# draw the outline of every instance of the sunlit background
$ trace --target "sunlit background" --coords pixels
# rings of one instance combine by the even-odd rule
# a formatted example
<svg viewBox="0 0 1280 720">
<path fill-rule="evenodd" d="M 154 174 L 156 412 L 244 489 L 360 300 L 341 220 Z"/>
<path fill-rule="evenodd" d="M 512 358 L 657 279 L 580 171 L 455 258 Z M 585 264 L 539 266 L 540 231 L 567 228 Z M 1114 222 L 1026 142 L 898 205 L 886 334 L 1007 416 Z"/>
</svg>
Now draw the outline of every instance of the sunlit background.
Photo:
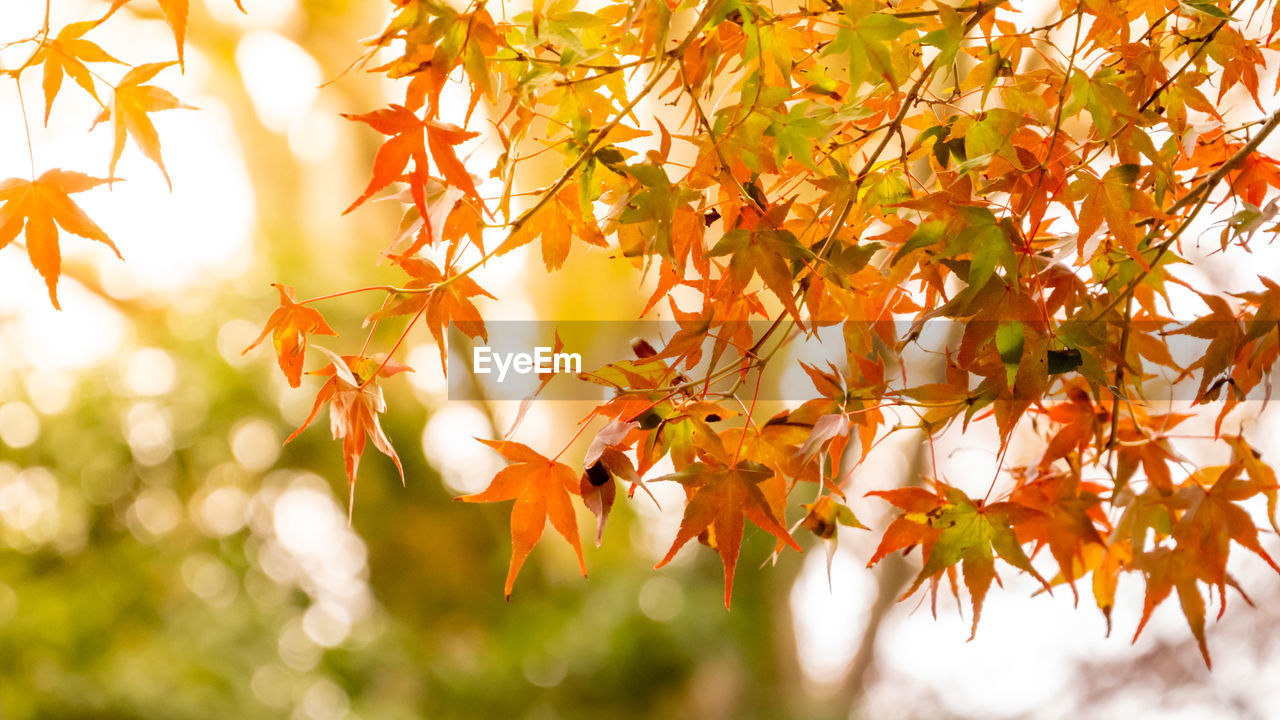
<svg viewBox="0 0 1280 720">
<path fill-rule="evenodd" d="M 1121 582 L 1111 637 L 1082 584 L 1080 606 L 1067 588 L 1036 596 L 1037 585 L 1009 572 L 989 597 L 977 639 L 968 643 L 969 610 L 942 596 L 934 620 L 927 598 L 891 603 L 911 565 L 897 560 L 868 571 L 874 535 L 845 530 L 829 568 L 821 545 L 762 568 L 770 538 L 748 534 L 730 614 L 722 608 L 719 558 L 692 546 L 661 572 L 651 569 L 674 537 L 684 493 L 670 483 L 652 486 L 662 509 L 639 496 L 614 513 L 601 549 L 588 549 L 589 580 L 580 579 L 568 548 L 550 541 L 538 547 L 507 604 L 500 591 L 510 551 L 505 507 L 463 506 L 450 498 L 484 487 L 501 461 L 473 439 L 503 433 L 515 419 L 517 403 L 447 402 L 436 349 L 426 331 L 412 335 L 404 356 L 419 372 L 389 382 L 386 427 L 406 466 L 406 487 L 380 455 L 364 460 L 352 526 L 347 527 L 341 451 L 321 423 L 287 446 L 281 441 L 307 414 L 318 382 L 290 391 L 264 348 L 241 356 L 274 305 L 273 280 L 294 285 L 304 297 L 399 278 L 374 262 L 393 234 L 398 214 L 390 202 L 339 215 L 365 184 L 377 136 L 338 117 L 392 102 L 396 89 L 375 75 L 342 74 L 385 20 L 388 3 L 365 0 L 245 0 L 245 16 L 228 0 L 194 0 L 183 73 L 173 66 L 156 79 L 193 108 L 155 115 L 173 188 L 131 144 L 116 171 L 123 182 L 76 198 L 118 244 L 126 261 L 91 243 L 64 235 L 63 312 L 48 307 L 42 282 L 16 246 L 0 256 L 0 718 L 181 718 L 656 717 L 745 718 L 1280 717 L 1279 583 L 1250 555 L 1232 569 L 1259 607 L 1250 610 L 1240 597 L 1209 633 L 1217 669 L 1205 670 L 1175 603 L 1160 607 L 1140 642 L 1130 645 L 1144 590 L 1133 578 Z M 23 74 L 26 128 L 14 81 L 0 80 L 0 177 L 27 176 L 26 126 L 31 130 L 36 172 L 59 167 L 106 176 L 112 138 L 106 126 L 89 131 L 97 104 L 68 80 L 45 129 L 39 72 Z M 634 318 L 644 301 L 612 292 L 628 270 L 589 253 L 548 279 L 519 253 L 475 276 L 502 300 L 482 308 L 493 318 Z M 138 0 L 101 28 L 93 39 L 131 64 L 173 58 L 173 39 L 154 3 Z M 997 471 L 994 431 L 982 426 L 932 447 L 931 461 L 952 483 L 980 493 Z M 851 506 L 871 527 L 884 527 L 886 508 L 860 492 L 893 485 L 909 468 L 920 439 L 904 434 L 880 445 L 858 474 Z M 515 439 L 553 452 L 572 432 L 576 405 L 535 402 Z M 1277 258 L 1264 246 L 1255 265 L 1212 257 L 1212 238 L 1195 281 L 1240 289 L 1257 286 L 1254 272 Z M 43 2 L 0 2 L 0 43 L 38 31 Z M 1232 416 L 1260 448 L 1280 449 L 1280 427 L 1254 405 Z M 324 306 L 331 324 L 355 334 L 369 308 L 358 299 Z M 53 2 L 52 28 L 102 13 L 103 2 Z M 477 140 L 468 163 L 484 179 L 495 149 Z M 30 44 L 0 49 L 0 65 L 13 68 L 26 60 Z M 1024 442 L 1007 461 L 1028 460 L 1034 448 Z M 104 63 L 94 68 L 113 81 L 124 69 Z"/>
</svg>

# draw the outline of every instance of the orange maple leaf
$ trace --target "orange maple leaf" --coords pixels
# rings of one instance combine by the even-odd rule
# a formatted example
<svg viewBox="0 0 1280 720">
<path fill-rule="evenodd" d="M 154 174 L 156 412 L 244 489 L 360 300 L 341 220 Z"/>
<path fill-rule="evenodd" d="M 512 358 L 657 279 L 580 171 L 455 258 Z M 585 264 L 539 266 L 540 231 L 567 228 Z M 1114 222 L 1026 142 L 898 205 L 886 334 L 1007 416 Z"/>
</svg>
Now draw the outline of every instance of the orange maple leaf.
<svg viewBox="0 0 1280 720">
<path fill-rule="evenodd" d="M 512 464 L 500 471 L 484 491 L 455 498 L 464 502 L 495 502 L 514 500 L 511 517 L 512 554 L 505 586 L 505 596 L 510 598 L 515 580 L 528 555 L 541 536 L 548 518 L 556 530 L 566 539 L 575 550 L 583 577 L 587 575 L 573 506 L 569 497 L 580 493 L 579 479 L 568 466 L 545 457 L 525 445 L 516 442 L 479 440 L 497 451 Z"/>
<path fill-rule="evenodd" d="M 308 340 L 307 335 L 314 334 L 337 336 L 336 332 L 327 324 L 320 312 L 297 302 L 291 286 L 273 283 L 280 295 L 280 306 L 272 313 L 259 336 L 243 351 L 242 355 L 260 344 L 268 332 L 272 332 L 272 339 L 279 365 L 291 387 L 299 387 Z"/>
<path fill-rule="evenodd" d="M 731 292 L 738 293 L 744 292 L 752 278 L 758 275 L 766 287 L 775 295 L 791 315 L 799 319 L 800 315 L 793 296 L 795 279 L 791 262 L 814 258 L 813 253 L 797 240 L 795 235 L 787 230 L 738 228 L 725 234 L 722 238 L 705 256 L 713 258 L 727 255 L 731 257 L 726 275 Z"/>
<path fill-rule="evenodd" d="M 576 234 L 588 243 L 602 247 L 608 247 L 594 217 L 583 211 L 579 198 L 577 183 L 568 183 L 558 193 L 535 212 L 517 221 L 516 228 L 496 251 L 499 256 L 541 238 L 542 261 L 549 271 L 560 268 L 569 255 L 572 237 Z"/>
<path fill-rule="evenodd" d="M 331 431 L 334 438 L 343 440 L 343 450 L 350 489 L 349 508 L 349 522 L 354 501 L 354 493 L 359 461 L 368 439 L 395 463 L 403 484 L 404 480 L 403 467 L 390 441 L 381 427 L 378 416 L 387 409 L 382 391 L 375 381 L 379 377 L 388 377 L 413 369 L 379 354 L 370 357 L 358 356 L 338 356 L 326 351 L 334 360 L 324 368 L 308 373 L 330 377 L 318 392 L 316 400 L 307 418 L 284 442 L 290 442 L 309 426 L 325 403 L 330 402 Z"/>
<path fill-rule="evenodd" d="M 1259 543 L 1257 529 L 1247 511 L 1234 502 L 1276 489 L 1273 481 L 1256 478 L 1242 479 L 1243 464 L 1235 463 L 1228 466 L 1205 467 L 1196 471 L 1169 502 L 1186 508 L 1172 529 L 1175 548 L 1157 548 L 1140 556 L 1137 563 L 1148 583 L 1142 616 L 1133 638 L 1136 642 L 1155 608 L 1176 589 L 1181 607 L 1207 666 L 1212 667 L 1205 634 L 1205 602 L 1197 586 L 1197 580 L 1217 586 L 1220 603 L 1219 619 L 1226 610 L 1226 585 L 1238 587 L 1226 569 L 1232 541 L 1253 552 L 1279 573 L 1280 568 Z"/>
<path fill-rule="evenodd" d="M 1211 667 L 1211 660 L 1206 641 L 1205 630 L 1205 602 L 1196 584 L 1195 565 L 1185 562 L 1172 548 L 1160 547 L 1141 556 L 1137 565 L 1143 572 L 1147 585 L 1142 616 L 1133 639 L 1135 643 L 1151 617 L 1154 608 L 1163 602 L 1175 588 L 1178 593 L 1180 604 L 1207 667 Z"/>
<path fill-rule="evenodd" d="M 883 498 L 905 511 L 891 522 L 884 532 L 880 544 L 866 566 L 872 567 L 892 552 L 905 549 L 909 552 L 911 548 L 923 543 L 928 544 L 935 542 L 939 532 L 928 524 L 928 515 L 944 505 L 945 501 L 934 493 L 919 487 L 906 487 L 885 491 L 874 491 L 868 494 Z"/>
<path fill-rule="evenodd" d="M 366 322 L 397 315 L 422 314 L 439 348 L 443 372 L 447 373 L 447 351 L 444 330 L 451 322 L 467 336 L 487 341 L 487 333 L 481 315 L 469 298 L 479 295 L 496 299 L 467 275 L 453 275 L 446 277 L 433 262 L 421 258 L 396 256 L 394 261 L 414 278 L 406 284 L 406 289 L 427 290 L 412 295 L 398 304 L 392 305 L 370 315 Z"/>
<path fill-rule="evenodd" d="M 1037 548 L 1046 545 L 1058 565 L 1061 579 L 1066 581 L 1075 594 L 1075 581 L 1080 574 L 1087 555 L 1094 550 L 1090 547 L 1105 548 L 1105 539 L 1099 528 L 1106 529 L 1107 517 L 1100 507 L 1103 487 L 1095 483 L 1085 482 L 1070 474 L 1046 472 L 1040 476 L 1017 487 L 1009 497 L 1012 503 L 1039 511 L 1040 515 L 1032 515 L 1016 529 L 1019 541 L 1034 541 Z"/>
<path fill-rule="evenodd" d="M 735 571 L 743 535 L 745 517 L 799 552 L 800 548 L 774 513 L 758 485 L 775 473 L 765 466 L 751 461 L 743 461 L 728 467 L 716 467 L 700 462 L 693 463 L 681 471 L 660 479 L 681 482 L 689 496 L 679 530 L 671 547 L 657 567 L 665 566 L 687 542 L 705 532 L 709 543 L 721 556 L 725 578 L 725 606 L 729 608 Z"/>
<path fill-rule="evenodd" d="M 359 115 L 343 114 L 344 118 L 365 123 L 380 133 L 391 136 L 379 149 L 375 157 L 371 179 L 360 197 L 345 210 L 344 214 L 349 213 L 367 200 L 375 193 L 400 178 L 411 158 L 415 165 L 408 175 L 411 194 L 425 224 L 429 222 L 429 210 L 425 194 L 428 177 L 428 149 L 446 183 L 463 191 L 477 203 L 483 205 L 471 177 L 453 150 L 454 146 L 479 134 L 464 130 L 454 125 L 433 120 L 422 121 L 415 112 L 403 106 L 394 104 L 384 108 Z"/>
<path fill-rule="evenodd" d="M 104 108 L 94 122 L 94 126 L 110 118 L 113 122 L 114 141 L 109 170 L 112 176 L 125 147 L 127 137 L 131 136 L 144 155 L 158 166 L 171 190 L 172 184 L 162 160 L 159 135 L 148 114 L 171 109 L 191 109 L 166 90 L 146 83 L 174 62 L 140 64 L 128 72 L 116 87 L 111 108 Z"/>
<path fill-rule="evenodd" d="M 56 293 L 61 266 L 58 226 L 69 232 L 108 245 L 120 258 L 120 252 L 103 230 L 90 219 L 68 196 L 104 184 L 107 180 L 75 172 L 55 169 L 46 172 L 33 182 L 12 177 L 0 183 L 0 227 L 0 249 L 11 243 L 24 228 L 28 255 L 33 266 L 45 280 L 53 307 L 60 309 Z"/>
<path fill-rule="evenodd" d="M 83 39 L 82 35 L 100 23 L 94 20 L 69 24 L 59 31 L 56 37 L 45 41 L 32 59 L 32 63 L 43 63 L 43 78 L 42 83 L 45 99 L 45 109 L 44 122 L 47 127 L 53 103 L 61 87 L 65 75 L 69 76 L 101 105 L 90 71 L 86 66 L 85 62 L 120 62 L 93 42 Z"/>
<path fill-rule="evenodd" d="M 1138 244 L 1141 237 L 1134 222 L 1146 218 L 1164 219 L 1164 214 L 1138 185 L 1140 169 L 1137 165 L 1127 164 L 1112 167 L 1099 179 L 1085 173 L 1070 186 L 1072 195 L 1083 199 L 1078 214 L 1077 250 L 1084 259 L 1086 241 L 1098 230 L 1104 220 L 1108 228 L 1125 251 L 1146 269 L 1147 261 L 1142 255 Z"/>
</svg>

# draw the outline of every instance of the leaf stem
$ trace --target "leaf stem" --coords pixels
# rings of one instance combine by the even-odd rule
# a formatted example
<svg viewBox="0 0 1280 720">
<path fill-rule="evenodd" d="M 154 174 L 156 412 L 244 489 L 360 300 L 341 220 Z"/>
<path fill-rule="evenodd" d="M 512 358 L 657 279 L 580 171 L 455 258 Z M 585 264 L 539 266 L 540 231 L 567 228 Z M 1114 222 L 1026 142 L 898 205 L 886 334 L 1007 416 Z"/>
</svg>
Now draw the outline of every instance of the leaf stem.
<svg viewBox="0 0 1280 720">
<path fill-rule="evenodd" d="M 736 466 L 744 444 L 748 429 L 751 423 L 751 418 L 756 407 L 763 378 L 763 373 L 762 369 L 757 369 L 757 378 L 751 404 L 747 411 L 744 424 L 737 448 L 732 461 L 730 467 Z"/>
<path fill-rule="evenodd" d="M 366 353 L 369 345 L 377 328 L 381 318 L 375 317 L 367 334 L 363 345 L 359 354 L 363 357 Z M 384 298 L 380 311 L 385 309 L 393 295 L 389 292 Z"/>
<path fill-rule="evenodd" d="M 378 366 L 375 370 L 369 377 L 362 380 L 359 389 L 362 389 L 378 376 L 401 346 L 408 335 L 412 328 L 425 312 L 428 304 L 424 303 L 422 308 L 418 310 L 397 339 L 391 349 L 387 352 Z"/>
<path fill-rule="evenodd" d="M 573 436 L 569 439 L 556 455 L 551 458 L 552 463 L 557 462 L 560 458 L 584 432 L 591 422 L 598 414 L 599 409 L 592 411 L 588 416 L 581 421 L 577 430 Z"/>
<path fill-rule="evenodd" d="M 28 153 L 30 176 L 34 183 L 36 176 L 34 157 L 34 151 L 29 119 L 25 104 L 24 96 L 21 85 L 21 80 L 19 74 L 14 74 L 14 79 L 22 115 Z"/>
<path fill-rule="evenodd" d="M 434 290 L 436 286 L 421 288 L 406 288 L 389 285 L 374 285 L 318 296 L 300 301 L 298 305 L 304 305 L 359 293 L 380 290 L 392 294 L 400 293 L 407 294 L 417 294 L 430 292 Z"/>
</svg>

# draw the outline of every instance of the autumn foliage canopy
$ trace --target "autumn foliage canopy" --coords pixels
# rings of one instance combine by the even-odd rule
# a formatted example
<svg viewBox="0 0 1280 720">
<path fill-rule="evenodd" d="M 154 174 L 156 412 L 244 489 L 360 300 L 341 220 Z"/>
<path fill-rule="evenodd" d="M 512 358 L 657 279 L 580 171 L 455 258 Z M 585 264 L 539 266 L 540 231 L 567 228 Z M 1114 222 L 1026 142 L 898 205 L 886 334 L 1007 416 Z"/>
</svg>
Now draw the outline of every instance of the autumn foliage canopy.
<svg viewBox="0 0 1280 720">
<path fill-rule="evenodd" d="M 345 212 L 361 212 L 373 198 L 398 200 L 404 219 L 386 231 L 387 284 L 360 288 L 279 288 L 280 305 L 262 315 L 282 372 L 298 388 L 307 369 L 321 380 L 309 424 L 327 403 L 353 493 L 366 441 L 400 464 L 380 422 L 406 337 L 425 328 L 440 348 L 442 364 L 413 371 L 443 373 L 449 326 L 484 342 L 484 305 L 503 288 L 480 286 L 471 274 L 529 244 L 550 274 L 575 254 L 594 254 L 634 267 L 635 292 L 651 295 L 646 313 L 677 319 L 680 330 L 659 347 L 644 343 L 576 380 L 606 386 L 610 397 L 561 433 L 565 448 L 532 448 L 511 438 L 485 442 L 510 464 L 465 502 L 512 502 L 508 597 L 548 521 L 587 572 L 577 520 L 579 505 L 596 515 L 600 532 L 615 501 L 646 502 L 649 482 L 679 482 L 685 495 L 682 521 L 662 565 L 696 539 L 721 556 L 727 606 L 747 522 L 776 539 L 775 553 L 834 540 L 838 527 L 863 528 L 847 501 L 867 496 L 894 509 L 869 566 L 898 551 L 919 556 L 922 566 L 906 592 L 968 594 L 975 633 L 985 599 L 1000 572 L 1028 574 L 1046 590 L 1088 597 L 1109 619 L 1121 578 L 1146 586 L 1140 633 L 1155 607 L 1175 595 L 1207 663 L 1206 616 L 1241 587 L 1227 570 L 1231 553 L 1252 553 L 1278 571 L 1262 536 L 1276 529 L 1276 472 L 1237 428 L 1270 394 L 1269 374 L 1280 352 L 1280 283 L 1261 276 L 1256 289 L 1216 294 L 1188 281 L 1184 272 L 1209 250 L 1243 257 L 1274 233 L 1280 165 L 1258 149 L 1280 122 L 1263 110 L 1265 69 L 1277 61 L 1280 3 L 1173 0 L 1038 3 L 992 0 L 958 6 L 937 0 L 788 2 L 640 0 L 580 9 L 570 0 L 514 6 L 394 0 L 389 21 L 351 68 L 395 79 L 403 96 L 383 108 L 352 108 L 346 116 L 380 141 L 366 187 Z M 71 198 L 108 182 L 130 144 L 165 171 L 151 113 L 183 106 L 151 81 L 172 62 L 138 65 L 111 87 L 89 68 L 118 61 L 92 39 L 110 14 L 32 37 L 30 61 L 8 74 L 43 73 L 45 117 L 68 78 L 99 101 L 115 136 L 105 178 L 62 169 L 0 183 L 0 246 L 23 245 L 57 305 L 60 231 L 116 247 Z M 927 469 L 896 486 L 859 474 L 861 459 L 889 435 L 915 431 L 930 439 L 993 422 L 1002 463 L 983 495 Z M 812 384 L 809 398 L 767 418 L 757 410 L 762 373 L 798 338 L 832 327 L 842 339 L 844 363 L 803 366 Z M 388 347 L 371 347 L 372 329 L 331 326 L 320 312 L 325 303 L 367 303 L 367 326 L 398 322 L 404 331 Z M 1221 464 L 1192 464 L 1177 449 L 1180 425 L 1207 416 Z M 528 159 L 549 153 L 562 159 L 558 180 L 532 188 L 521 171 Z M 181 56 L 186 1 L 159 0 Z M 1012 442 L 1036 448 L 1037 460 L 1019 467 L 1002 460 Z M 479 142 L 500 147 L 496 166 L 479 166 L 468 153 Z M 594 438 L 584 459 L 567 452 L 578 437 Z M 1199 348 L 1189 359 L 1169 350 L 1173 342 Z M 664 477 L 650 471 L 665 459 L 675 469 Z"/>
</svg>

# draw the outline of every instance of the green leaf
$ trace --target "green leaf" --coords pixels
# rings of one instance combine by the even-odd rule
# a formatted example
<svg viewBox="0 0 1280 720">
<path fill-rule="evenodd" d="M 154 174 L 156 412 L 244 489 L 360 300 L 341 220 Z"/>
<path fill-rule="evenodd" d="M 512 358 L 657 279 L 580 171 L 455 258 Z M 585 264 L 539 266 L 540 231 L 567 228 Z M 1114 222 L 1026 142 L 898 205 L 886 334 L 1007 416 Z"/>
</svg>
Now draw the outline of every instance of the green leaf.
<svg viewBox="0 0 1280 720">
<path fill-rule="evenodd" d="M 1048 589 L 1048 582 L 1034 569 L 1011 528 L 1013 516 L 1033 516 L 1037 511 L 1011 503 L 997 503 L 980 507 L 957 489 L 948 487 L 945 492 L 949 503 L 929 518 L 928 525 L 939 533 L 920 572 L 906 595 L 914 593 L 924 581 L 959 563 L 973 604 L 973 621 L 972 632 L 976 633 L 985 597 L 995 576 L 994 557 L 998 556 L 1006 562 L 1036 578 Z"/>
<path fill-rule="evenodd" d="M 856 245 L 846 246 L 837 250 L 831 254 L 830 263 L 840 275 L 854 275 L 868 264 L 875 253 L 883 249 L 883 245 L 879 243 L 860 243 Z"/>
<path fill-rule="evenodd" d="M 814 160 L 815 150 L 815 142 L 827 134 L 827 126 L 815 119 L 807 116 L 812 103 L 805 102 L 793 105 L 785 116 L 776 115 L 777 118 L 764 133 L 775 138 L 775 161 L 780 167 L 788 156 L 794 157 L 800 163 L 811 170 L 818 169 Z"/>
<path fill-rule="evenodd" d="M 1233 21 L 1237 19 L 1213 3 L 1202 0 L 1184 0 L 1178 5 L 1191 11 L 1217 19 Z"/>
<path fill-rule="evenodd" d="M 891 264 L 896 264 L 907 254 L 918 249 L 935 245 L 942 237 L 947 227 L 947 223 L 942 221 L 928 221 L 919 225 L 905 244 L 897 250 L 891 260 Z"/>
<path fill-rule="evenodd" d="M 994 215 L 988 209 L 977 207 L 965 207 L 960 210 L 966 226 L 958 233 L 953 233 L 953 240 L 948 243 L 946 255 L 951 256 L 962 253 L 969 253 L 971 258 L 967 281 L 970 287 L 977 291 L 984 287 L 991 280 L 997 266 L 1003 267 L 1011 274 L 1016 271 L 1017 261 L 1013 246 L 1005 229 L 1001 227 Z"/>
<path fill-rule="evenodd" d="M 835 518 L 838 523 L 845 526 L 862 529 L 870 529 L 858 520 L 852 510 L 847 505 L 836 503 Z"/>
<path fill-rule="evenodd" d="M 1126 79 L 1117 69 L 1103 69 L 1091 77 L 1078 70 L 1073 74 L 1068 83 L 1070 90 L 1069 98 L 1062 109 L 1064 117 L 1073 116 L 1083 108 L 1087 108 L 1095 126 L 1103 137 L 1109 137 L 1120 128 L 1121 123 L 1136 116 L 1137 108 L 1132 98 L 1120 84 Z"/>
<path fill-rule="evenodd" d="M 712 249 L 706 253 L 706 257 L 720 257 L 734 254 L 747 245 L 750 239 L 750 232 L 744 229 L 738 228 L 725 233 Z"/>
<path fill-rule="evenodd" d="M 653 242 L 652 246 L 662 256 L 671 260 L 673 256 L 672 222 L 675 208 L 679 202 L 679 193 L 672 184 L 664 169 L 653 165 L 636 164 L 613 167 L 631 176 L 640 182 L 642 189 L 628 200 L 627 207 L 619 215 L 619 222 L 625 224 L 638 223 L 649 221 L 654 223 Z"/>
<path fill-rule="evenodd" d="M 988 154 L 1001 156 L 1016 167 L 1022 167 L 1010 141 L 1014 133 L 1024 122 L 1024 118 L 1019 114 L 1003 108 L 994 108 L 984 112 L 977 121 L 972 122 L 964 133 L 966 157 L 973 159 Z"/>
<path fill-rule="evenodd" d="M 996 346 L 1002 361 L 1007 365 L 1012 365 L 1015 369 L 1021 360 L 1024 343 L 1024 331 L 1023 324 L 1017 320 L 1009 322 L 1001 322 L 998 326 L 995 335 Z"/>
<path fill-rule="evenodd" d="M 607 145 L 597 149 L 594 154 L 596 159 L 607 166 L 612 166 L 622 163 L 625 159 L 622 153 L 615 147 L 611 145 Z"/>
<path fill-rule="evenodd" d="M 907 43 L 899 42 L 899 37 L 915 26 L 891 15 L 872 11 L 876 5 L 868 1 L 863 0 L 849 4 L 845 11 L 851 23 L 841 28 L 825 54 L 847 54 L 850 84 L 855 89 L 865 81 L 875 86 L 885 81 L 892 85 L 901 83 L 905 78 L 912 60 Z"/>
<path fill-rule="evenodd" d="M 940 52 L 934 62 L 940 67 L 950 65 L 954 60 L 965 35 L 963 24 L 955 10 L 946 4 L 937 4 L 940 18 L 943 22 L 943 27 L 925 34 L 919 42 L 938 48 Z"/>
</svg>

